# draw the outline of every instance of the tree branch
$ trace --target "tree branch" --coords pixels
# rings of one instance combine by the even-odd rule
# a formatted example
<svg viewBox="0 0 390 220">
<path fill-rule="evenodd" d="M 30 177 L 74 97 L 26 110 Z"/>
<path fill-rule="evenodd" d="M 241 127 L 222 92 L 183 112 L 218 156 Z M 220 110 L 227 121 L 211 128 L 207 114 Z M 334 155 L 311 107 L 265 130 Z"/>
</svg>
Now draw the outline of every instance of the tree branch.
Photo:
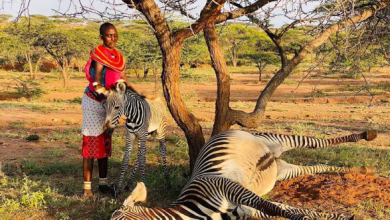
<svg viewBox="0 0 390 220">
<path fill-rule="evenodd" d="M 248 15 L 256 11 L 261 8 L 268 3 L 276 1 L 277 0 L 259 0 L 254 3 L 248 6 L 240 8 L 236 10 L 230 12 L 226 12 L 219 15 L 214 22 L 217 24 L 221 23 L 227 20 L 238 18 L 243 16 Z"/>
<path fill-rule="evenodd" d="M 226 0 L 208 0 L 205 7 L 203 9 L 200 14 L 200 18 L 195 22 L 187 28 L 181 29 L 175 32 L 175 36 L 176 40 L 182 41 L 187 38 L 192 36 L 198 33 L 208 24 L 213 22 L 217 16 L 221 14 L 221 10 Z"/>
<path fill-rule="evenodd" d="M 328 28 L 319 36 L 304 47 L 290 60 L 286 66 L 278 71 L 275 75 L 269 82 L 259 97 L 255 108 L 253 112 L 248 114 L 242 111 L 234 110 L 235 119 L 236 119 L 235 123 L 247 127 L 255 127 L 259 126 L 262 118 L 263 118 L 267 104 L 270 99 L 278 86 L 284 81 L 294 69 L 297 65 L 301 63 L 304 58 L 316 48 L 326 42 L 331 35 L 347 27 L 363 21 L 369 18 L 373 15 L 378 11 L 390 5 L 390 2 L 382 2 L 375 6 L 370 9 L 364 10 L 361 14 L 357 15 L 344 21 L 333 25 Z"/>
</svg>

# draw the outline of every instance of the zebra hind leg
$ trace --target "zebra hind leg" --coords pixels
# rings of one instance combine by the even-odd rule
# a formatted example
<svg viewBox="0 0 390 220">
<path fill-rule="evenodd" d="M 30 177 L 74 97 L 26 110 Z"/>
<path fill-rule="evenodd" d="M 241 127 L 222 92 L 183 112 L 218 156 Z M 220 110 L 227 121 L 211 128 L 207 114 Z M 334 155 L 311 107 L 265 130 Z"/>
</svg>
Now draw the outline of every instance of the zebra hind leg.
<svg viewBox="0 0 390 220">
<path fill-rule="evenodd" d="M 317 212 L 311 211 L 307 209 L 303 209 L 297 208 L 280 203 L 274 202 L 270 202 L 276 205 L 282 209 L 296 214 L 301 214 L 309 217 L 313 219 L 317 219 L 338 220 L 361 220 L 365 219 L 361 216 L 356 215 L 349 217 L 347 217 L 341 214 L 329 214 L 321 212 Z M 257 211 L 253 217 L 256 219 L 256 218 L 265 219 L 263 218 L 269 219 L 267 218 L 273 217 L 259 211 Z"/>
<path fill-rule="evenodd" d="M 286 218 L 294 220 L 307 220 L 316 219 L 318 215 L 327 217 L 328 219 L 339 220 L 360 220 L 361 218 L 356 216 L 348 217 L 344 217 L 343 215 L 335 214 L 317 213 L 309 210 L 303 209 L 299 209 L 281 204 L 277 204 L 263 199 L 251 191 L 247 189 L 241 185 L 226 178 L 202 178 L 205 185 L 213 185 L 218 189 L 222 190 L 222 194 L 227 200 L 236 205 L 242 205 L 251 207 L 256 209 L 265 215 L 259 217 L 264 217 L 268 218 L 270 217 L 277 216 Z"/>
<path fill-rule="evenodd" d="M 281 159 L 277 159 L 277 171 L 278 169 L 277 178 L 278 181 L 285 180 L 298 177 L 299 176 L 315 174 L 320 173 L 327 173 L 331 174 L 340 173 L 357 173 L 369 175 L 373 175 L 377 172 L 374 167 L 360 167 L 362 168 L 356 167 L 342 167 L 330 166 L 322 164 L 315 165 L 311 166 L 301 166 L 288 163 Z"/>
<path fill-rule="evenodd" d="M 164 175 L 166 180 L 167 188 L 169 189 L 171 188 L 169 174 L 167 170 L 166 155 L 166 149 L 165 142 L 165 138 L 161 138 L 160 140 L 159 138 L 159 148 L 162 158 L 164 173 Z"/>
<path fill-rule="evenodd" d="M 311 137 L 302 136 L 294 135 L 286 135 L 267 133 L 254 133 L 255 136 L 263 140 L 263 143 L 273 152 L 276 157 L 279 157 L 282 153 L 290 150 L 296 148 L 306 148 L 315 149 L 329 147 L 334 146 L 338 144 L 350 142 L 357 142 L 361 140 L 372 141 L 377 137 L 377 132 L 373 130 L 369 130 L 358 134 L 352 134 L 340 137 L 325 139 L 319 139 Z"/>
<path fill-rule="evenodd" d="M 256 209 L 270 216 L 275 216 L 282 217 L 293 220 L 313 220 L 310 217 L 303 214 L 297 214 L 292 212 L 288 210 L 285 210 L 278 206 L 270 202 L 263 199 L 251 191 L 247 189 L 240 184 L 232 181 L 230 179 L 219 177 L 203 177 L 205 178 L 195 179 L 187 189 L 191 189 L 192 185 L 196 186 L 199 185 L 203 185 L 207 186 L 212 189 L 211 192 L 216 192 L 216 195 L 210 195 L 217 198 L 220 197 L 221 201 L 226 200 L 233 204 L 237 206 L 242 205 L 251 207 Z"/>
</svg>

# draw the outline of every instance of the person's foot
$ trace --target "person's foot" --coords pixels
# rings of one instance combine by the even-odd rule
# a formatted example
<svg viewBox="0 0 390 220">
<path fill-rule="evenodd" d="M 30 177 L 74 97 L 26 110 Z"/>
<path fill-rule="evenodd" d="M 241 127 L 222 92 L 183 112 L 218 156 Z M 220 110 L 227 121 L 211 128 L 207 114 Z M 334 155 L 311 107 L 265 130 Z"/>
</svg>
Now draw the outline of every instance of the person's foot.
<svg viewBox="0 0 390 220">
<path fill-rule="evenodd" d="M 93 190 L 84 190 L 83 193 L 82 198 L 83 200 L 87 200 L 88 199 L 94 195 L 92 191 Z"/>
<path fill-rule="evenodd" d="M 103 194 L 109 193 L 110 189 L 111 188 L 107 185 L 99 185 L 98 190 L 100 192 Z"/>
</svg>

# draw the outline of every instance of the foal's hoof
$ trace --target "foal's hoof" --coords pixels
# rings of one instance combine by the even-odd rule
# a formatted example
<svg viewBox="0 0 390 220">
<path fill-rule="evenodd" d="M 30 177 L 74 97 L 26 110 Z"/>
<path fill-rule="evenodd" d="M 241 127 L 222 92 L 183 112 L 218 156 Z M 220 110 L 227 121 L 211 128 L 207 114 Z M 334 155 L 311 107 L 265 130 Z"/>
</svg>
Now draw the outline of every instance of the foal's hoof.
<svg viewBox="0 0 390 220">
<path fill-rule="evenodd" d="M 377 131 L 373 130 L 369 130 L 364 132 L 363 133 L 363 138 L 368 141 L 370 141 L 374 140 L 377 136 Z"/>
<path fill-rule="evenodd" d="M 117 186 L 116 185 L 112 185 L 110 188 L 110 193 L 114 198 L 116 200 L 118 196 L 119 196 L 121 192 Z"/>
<path fill-rule="evenodd" d="M 370 175 L 374 175 L 376 173 L 376 169 L 375 167 L 367 166 L 366 167 L 362 167 L 363 171 L 363 174 Z"/>
<path fill-rule="evenodd" d="M 349 220 L 364 220 L 367 219 L 362 216 L 358 215 L 356 215 L 352 216 Z"/>
</svg>

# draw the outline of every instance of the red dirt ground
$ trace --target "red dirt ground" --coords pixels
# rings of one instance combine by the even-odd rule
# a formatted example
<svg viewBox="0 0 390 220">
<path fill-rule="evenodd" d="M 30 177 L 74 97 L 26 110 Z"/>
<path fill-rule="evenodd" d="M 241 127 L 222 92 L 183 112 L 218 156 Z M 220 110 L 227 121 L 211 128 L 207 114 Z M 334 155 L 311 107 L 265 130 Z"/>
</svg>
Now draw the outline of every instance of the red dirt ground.
<svg viewBox="0 0 390 220">
<path fill-rule="evenodd" d="M 369 199 L 376 201 L 381 201 L 385 207 L 390 208 L 390 180 L 385 178 L 364 175 L 362 174 L 344 174 L 342 175 L 324 175 L 306 176 L 278 182 L 273 190 L 274 193 L 273 200 L 278 201 L 287 201 L 291 204 L 303 203 L 307 206 L 315 207 L 316 206 L 329 206 L 336 203 L 341 203 L 347 207 L 351 207 L 361 203 Z"/>
</svg>

